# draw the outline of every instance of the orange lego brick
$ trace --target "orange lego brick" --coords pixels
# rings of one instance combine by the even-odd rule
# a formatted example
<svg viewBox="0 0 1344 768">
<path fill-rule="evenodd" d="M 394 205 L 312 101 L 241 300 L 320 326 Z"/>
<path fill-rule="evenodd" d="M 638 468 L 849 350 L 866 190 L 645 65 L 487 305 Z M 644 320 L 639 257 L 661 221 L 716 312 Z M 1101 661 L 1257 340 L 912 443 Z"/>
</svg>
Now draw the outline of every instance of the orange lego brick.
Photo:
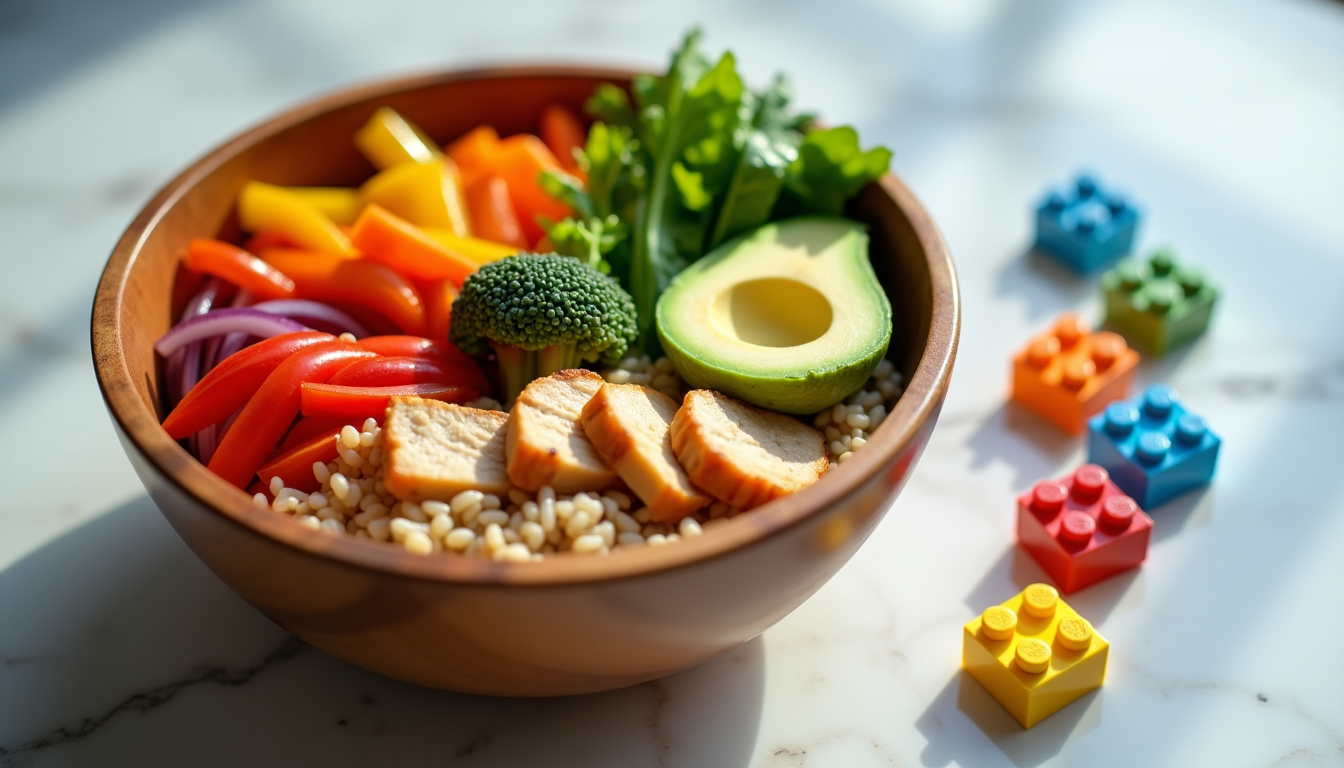
<svg viewBox="0 0 1344 768">
<path fill-rule="evenodd" d="M 1068 434 L 1082 434 L 1089 417 L 1102 411 L 1107 404 L 1127 396 L 1140 355 L 1128 346 L 1122 336 L 1109 332 L 1092 332 L 1088 324 L 1075 314 L 1067 313 L 1059 317 L 1050 331 L 1034 339 L 1015 356 L 1013 363 L 1012 399 L 1054 424 Z"/>
</svg>

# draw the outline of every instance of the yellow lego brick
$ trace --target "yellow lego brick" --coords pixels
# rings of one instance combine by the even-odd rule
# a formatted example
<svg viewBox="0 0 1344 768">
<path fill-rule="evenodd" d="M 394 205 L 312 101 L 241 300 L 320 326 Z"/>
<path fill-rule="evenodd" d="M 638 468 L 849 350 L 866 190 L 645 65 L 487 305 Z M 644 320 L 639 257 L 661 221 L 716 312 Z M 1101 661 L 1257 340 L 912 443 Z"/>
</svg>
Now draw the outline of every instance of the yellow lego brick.
<svg viewBox="0 0 1344 768">
<path fill-rule="evenodd" d="M 1034 584 L 999 606 L 993 606 L 964 626 L 962 666 L 980 683 L 1026 728 L 1030 728 L 1074 700 L 1103 683 L 1110 644 L 1060 598 L 1054 588 L 1044 584 Z"/>
</svg>

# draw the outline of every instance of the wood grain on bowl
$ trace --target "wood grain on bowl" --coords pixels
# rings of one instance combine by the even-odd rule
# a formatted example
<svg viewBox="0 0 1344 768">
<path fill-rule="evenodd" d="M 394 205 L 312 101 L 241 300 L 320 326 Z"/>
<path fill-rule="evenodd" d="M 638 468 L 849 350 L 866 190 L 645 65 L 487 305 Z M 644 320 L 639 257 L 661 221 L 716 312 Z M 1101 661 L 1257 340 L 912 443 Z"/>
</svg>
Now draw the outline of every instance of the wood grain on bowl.
<svg viewBox="0 0 1344 768">
<path fill-rule="evenodd" d="M 232 204 L 248 179 L 291 185 L 354 185 L 373 173 L 350 139 L 377 106 L 392 105 L 442 143 L 484 122 L 506 134 L 534 130 L 543 106 L 559 102 L 577 110 L 598 82 L 628 82 L 631 72 L 563 67 L 529 67 L 444 73 L 348 89 L 291 110 L 237 137 L 202 158 L 161 190 L 127 229 L 108 261 L 95 298 L 91 330 L 97 379 L 126 452 L 153 499 L 185 541 L 232 589 L 297 636 L 353 663 L 407 681 L 463 692 L 524 696 L 575 694 L 625 686 L 677 672 L 750 639 L 794 610 L 832 576 L 865 540 L 902 488 L 932 429 L 949 385 L 961 315 L 953 263 L 935 226 L 911 192 L 892 174 L 866 189 L 851 205 L 849 214 L 869 224 L 874 265 L 891 301 L 896 321 L 889 355 L 908 381 L 905 394 L 862 451 L 813 486 L 726 522 L 704 536 L 668 546 L 594 557 L 551 557 L 540 563 L 510 564 L 452 556 L 418 556 L 396 547 L 309 531 L 285 516 L 256 508 L 246 494 L 206 470 L 160 428 L 154 341 L 170 327 L 174 277 L 185 245 L 193 237 L 236 231 Z"/>
</svg>

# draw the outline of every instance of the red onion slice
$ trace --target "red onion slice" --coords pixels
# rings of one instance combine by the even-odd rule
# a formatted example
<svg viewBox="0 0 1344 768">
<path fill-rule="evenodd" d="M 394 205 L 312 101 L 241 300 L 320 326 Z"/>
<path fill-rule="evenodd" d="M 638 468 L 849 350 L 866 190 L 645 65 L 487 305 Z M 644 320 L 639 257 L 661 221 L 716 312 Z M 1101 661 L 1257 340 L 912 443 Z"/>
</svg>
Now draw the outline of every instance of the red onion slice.
<svg viewBox="0 0 1344 768">
<path fill-rule="evenodd" d="M 242 332 L 263 338 L 268 338 L 287 333 L 309 330 L 306 326 L 288 318 L 249 307 L 222 309 L 186 320 L 170 330 L 155 343 L 155 350 L 161 355 L 166 356 L 192 342 L 224 334 Z"/>
<path fill-rule="evenodd" d="M 341 332 L 349 332 L 358 339 L 370 335 L 366 327 L 348 314 L 321 302 L 302 299 L 279 299 L 257 303 L 251 308 L 297 319 L 321 321 L 336 328 Z"/>
</svg>

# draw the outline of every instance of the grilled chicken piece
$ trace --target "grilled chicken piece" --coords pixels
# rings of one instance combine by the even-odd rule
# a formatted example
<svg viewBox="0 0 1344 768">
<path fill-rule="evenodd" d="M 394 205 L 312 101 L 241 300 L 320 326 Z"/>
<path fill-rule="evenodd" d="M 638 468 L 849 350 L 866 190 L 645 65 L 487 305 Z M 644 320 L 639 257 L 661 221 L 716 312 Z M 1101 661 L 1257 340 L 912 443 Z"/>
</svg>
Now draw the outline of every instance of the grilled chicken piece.
<svg viewBox="0 0 1344 768">
<path fill-rule="evenodd" d="M 652 520 L 656 522 L 675 522 L 710 504 L 713 500 L 691 484 L 672 451 L 668 427 L 679 408 L 673 399 L 655 390 L 637 385 L 618 385 L 605 383 L 582 410 L 582 427 L 595 449 L 616 471 L 634 493 L 648 506 Z"/>
<path fill-rule="evenodd" d="M 534 492 L 546 485 L 552 486 L 557 493 L 571 494 L 583 491 L 600 491 L 622 486 L 620 477 L 599 455 L 585 434 L 579 420 L 583 407 L 604 384 L 601 376 L 588 370 L 574 369 L 561 371 L 533 381 L 520 393 L 509 415 L 506 448 L 508 478 L 518 487 Z"/>
<path fill-rule="evenodd" d="M 402 500 L 448 500 L 461 491 L 473 489 L 501 495 L 509 490 L 505 458 L 507 414 L 418 398 L 397 396 L 392 398 L 385 419 L 385 485 L 392 494 Z"/>
<path fill-rule="evenodd" d="M 692 482 L 726 504 L 743 509 L 750 509 L 813 484 L 828 470 L 828 460 L 823 434 L 791 417 L 752 406 L 712 390 L 694 390 L 687 395 L 671 426 L 670 432 L 674 452 Z"/>
</svg>

